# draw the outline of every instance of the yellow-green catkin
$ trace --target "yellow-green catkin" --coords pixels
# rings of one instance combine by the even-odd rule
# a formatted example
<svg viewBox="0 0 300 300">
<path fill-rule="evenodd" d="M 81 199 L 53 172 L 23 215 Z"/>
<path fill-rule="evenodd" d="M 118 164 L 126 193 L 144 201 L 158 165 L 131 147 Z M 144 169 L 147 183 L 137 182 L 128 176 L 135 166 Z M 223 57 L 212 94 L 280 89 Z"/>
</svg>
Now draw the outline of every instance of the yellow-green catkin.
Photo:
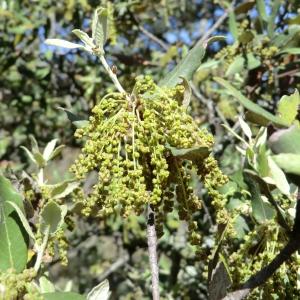
<svg viewBox="0 0 300 300">
<path fill-rule="evenodd" d="M 194 162 L 173 157 L 168 147 L 183 149 L 195 147 L 206 147 L 210 149 L 213 144 L 213 136 L 206 131 L 199 129 L 197 124 L 182 105 L 184 87 L 180 85 L 173 88 L 161 88 L 156 85 L 150 76 L 138 77 L 129 101 L 123 93 L 112 93 L 105 96 L 93 109 L 87 126 L 76 131 L 76 137 L 84 139 L 85 143 L 81 153 L 71 169 L 78 179 L 84 179 L 89 172 L 94 171 L 98 172 L 98 182 L 94 185 L 91 193 L 84 199 L 80 201 L 84 207 L 82 212 L 88 216 L 92 214 L 102 217 L 117 212 L 125 217 L 132 213 L 140 214 L 145 210 L 145 205 L 150 204 L 157 213 L 156 225 L 160 236 L 162 232 L 162 225 L 165 214 L 172 211 L 176 199 L 180 219 L 188 221 L 189 226 L 191 244 L 200 244 L 200 237 L 196 231 L 197 226 L 192 219 L 192 214 L 201 208 L 201 203 L 195 194 L 190 184 L 191 178 L 191 169 L 206 165 L 206 174 L 201 174 L 210 193 L 218 204 L 219 193 L 213 193 L 217 187 L 225 181 L 215 162 L 209 164 L 210 158 L 205 162 Z"/>
<path fill-rule="evenodd" d="M 247 234 L 238 249 L 234 249 L 236 245 L 232 244 L 228 246 L 228 250 L 231 254 L 228 258 L 228 264 L 233 283 L 238 283 L 247 281 L 253 274 L 255 274 L 272 261 L 284 247 L 286 243 L 286 233 L 281 229 L 278 226 L 274 220 L 272 220 L 257 229 L 251 231 Z M 277 269 L 277 271 L 264 284 L 253 290 L 248 297 L 250 300 L 259 299 L 299 299 L 300 295 L 300 291 L 298 285 L 298 278 L 300 271 L 299 265 L 300 257 L 296 252 L 294 255 Z M 233 289 L 238 288 L 234 284 Z"/>
<path fill-rule="evenodd" d="M 40 292 L 37 288 L 33 281 L 37 274 L 35 270 L 33 268 L 29 269 L 24 269 L 21 273 L 17 273 L 15 269 L 9 269 L 4 272 L 0 272 L 0 295 L 1 299 L 9 299 L 42 300 L 43 298 Z"/>
</svg>

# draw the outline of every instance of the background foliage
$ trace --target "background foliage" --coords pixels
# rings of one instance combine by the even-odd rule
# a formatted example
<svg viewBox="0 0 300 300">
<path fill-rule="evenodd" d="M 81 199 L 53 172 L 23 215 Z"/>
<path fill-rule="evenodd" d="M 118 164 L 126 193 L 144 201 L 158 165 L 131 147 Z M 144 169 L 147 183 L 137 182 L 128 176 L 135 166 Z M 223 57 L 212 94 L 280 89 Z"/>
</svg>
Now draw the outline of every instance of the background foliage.
<svg viewBox="0 0 300 300">
<path fill-rule="evenodd" d="M 67 145 L 56 158 L 51 160 L 45 169 L 45 179 L 50 184 L 56 184 L 71 178 L 68 169 L 78 152 L 80 146 L 73 137 L 74 127 L 69 121 L 61 107 L 87 119 L 92 108 L 103 95 L 114 89 L 106 73 L 94 57 L 75 50 L 69 52 L 43 44 L 45 38 L 59 37 L 73 41 L 77 39 L 69 33 L 75 28 L 81 28 L 88 33 L 92 14 L 95 8 L 101 5 L 109 9 L 110 37 L 105 48 L 110 65 L 115 65 L 119 79 L 126 90 L 132 89 L 136 75 L 151 75 L 157 82 L 186 55 L 188 51 L 225 13 L 229 16 L 211 34 L 225 36 L 226 40 L 209 45 L 203 62 L 197 69 L 191 82 L 192 96 L 189 112 L 201 127 L 207 128 L 215 137 L 214 153 L 229 180 L 222 190 L 227 204 L 224 218 L 231 221 L 222 227 L 216 217 L 216 212 L 205 189 L 195 180 L 194 185 L 203 201 L 203 208 L 195 217 L 201 231 L 203 252 L 201 260 L 197 259 L 191 245 L 187 244 L 186 227 L 175 214 L 168 214 L 164 234 L 159 243 L 159 255 L 161 294 L 164 299 L 206 299 L 210 289 L 212 299 L 218 299 L 218 295 L 213 296 L 214 280 L 208 285 L 207 280 L 215 266 L 206 264 L 214 253 L 225 267 L 229 286 L 233 289 L 255 272 L 271 261 L 286 242 L 294 221 L 296 197 L 300 174 L 299 143 L 299 81 L 300 29 L 299 4 L 295 1 L 222 1 L 174 1 L 170 0 L 150 1 L 87 1 L 83 0 L 49 1 L 2 1 L 0 7 L 0 167 L 27 200 L 45 197 L 45 192 L 33 188 L 32 178 L 41 165 L 35 166 L 20 145 L 30 149 L 33 135 L 42 149 L 56 137 L 60 144 Z M 78 197 L 80 190 L 68 184 L 69 192 L 59 204 L 67 203 L 71 208 L 66 219 L 67 226 L 66 237 L 59 236 L 61 241 L 69 240 L 68 266 L 61 266 L 56 251 L 53 258 L 50 252 L 47 267 L 51 281 L 60 289 L 70 288 L 83 294 L 105 278 L 109 279 L 113 299 L 148 299 L 150 294 L 150 279 L 144 218 L 132 216 L 125 222 L 119 217 L 112 217 L 104 221 L 85 218 L 76 213 L 80 209 L 72 205 L 71 198 Z M 299 295 L 299 256 L 295 253 L 291 260 L 283 265 L 267 283 L 253 292 L 249 299 L 282 299 Z M 84 187 L 89 191 L 93 175 Z M 15 267 L 23 269 L 21 257 Z"/>
</svg>

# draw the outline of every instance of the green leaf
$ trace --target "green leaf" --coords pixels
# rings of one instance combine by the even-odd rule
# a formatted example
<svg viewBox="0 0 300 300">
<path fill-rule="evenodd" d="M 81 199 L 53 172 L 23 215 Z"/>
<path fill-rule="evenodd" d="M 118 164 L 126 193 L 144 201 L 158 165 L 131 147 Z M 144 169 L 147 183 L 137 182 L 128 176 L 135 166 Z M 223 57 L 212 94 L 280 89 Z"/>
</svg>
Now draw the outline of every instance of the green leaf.
<svg viewBox="0 0 300 300">
<path fill-rule="evenodd" d="M 255 57 L 253 53 L 248 53 L 247 56 L 246 64 L 247 70 L 252 70 L 260 66 L 261 65 L 261 61 L 257 58 Z"/>
<path fill-rule="evenodd" d="M 280 118 L 272 114 L 267 111 L 247 98 L 235 88 L 228 82 L 225 80 L 221 78 L 217 77 L 214 77 L 215 81 L 217 82 L 224 87 L 225 87 L 228 92 L 233 96 L 245 107 L 252 112 L 258 115 L 267 122 L 268 121 L 272 122 L 275 125 L 283 127 L 287 127 L 289 125 Z"/>
<path fill-rule="evenodd" d="M 107 9 L 103 8 L 99 8 L 95 10 L 92 26 L 92 35 L 93 39 L 95 42 L 97 47 L 98 47 L 103 51 L 104 46 L 107 39 L 108 21 L 108 13 Z"/>
<path fill-rule="evenodd" d="M 258 173 L 261 177 L 267 177 L 270 171 L 267 157 L 266 152 L 266 145 L 264 144 L 259 147 L 256 160 L 256 169 Z"/>
<path fill-rule="evenodd" d="M 9 201 L 6 202 L 8 203 L 13 206 L 13 207 L 16 211 L 22 223 L 24 228 L 30 237 L 34 240 L 35 240 L 35 237 L 29 224 L 27 219 L 22 210 L 16 203 Z"/>
<path fill-rule="evenodd" d="M 205 48 L 201 45 L 196 45 L 195 47 L 191 49 L 185 57 L 181 61 L 171 72 L 167 74 L 165 78 L 159 82 L 160 87 L 161 86 L 166 86 L 170 87 L 175 86 L 179 83 L 180 83 L 180 77 L 183 77 L 189 80 L 192 78 L 194 72 L 198 69 L 205 54 Z"/>
<path fill-rule="evenodd" d="M 74 125 L 78 128 L 82 128 L 88 125 L 89 123 L 90 122 L 82 117 L 75 115 L 74 113 L 67 109 L 60 107 L 57 108 L 60 109 L 64 111 L 67 115 L 68 118 L 72 123 Z"/>
<path fill-rule="evenodd" d="M 79 294 L 72 292 L 56 292 L 52 293 L 43 293 L 42 296 L 43 296 L 45 300 L 86 300 L 86 297 L 83 296 Z M 99 300 L 101 300 L 100 298 Z"/>
<path fill-rule="evenodd" d="M 42 293 L 51 293 L 55 292 L 55 287 L 52 282 L 47 278 L 49 277 L 43 276 L 42 275 L 39 279 L 39 284 L 41 292 Z"/>
<path fill-rule="evenodd" d="M 105 280 L 99 284 L 92 289 L 88 294 L 87 296 L 87 300 L 105 300 L 109 299 L 111 293 L 109 290 L 109 284 L 108 280 Z"/>
<path fill-rule="evenodd" d="M 8 149 L 9 144 L 11 143 L 12 139 L 11 137 L 5 137 L 1 136 L 0 141 L 0 159 L 4 156 Z"/>
<path fill-rule="evenodd" d="M 269 203 L 263 201 L 260 190 L 259 184 L 252 177 L 245 173 L 244 178 L 249 188 L 249 190 L 251 194 L 251 198 L 252 212 L 253 216 L 259 223 L 263 223 L 267 221 L 268 220 L 273 219 L 275 215 L 275 211 Z"/>
<path fill-rule="evenodd" d="M 43 153 L 43 157 L 45 161 L 51 160 L 50 159 L 50 158 L 55 148 L 57 141 L 57 139 L 54 139 L 50 141 L 46 146 Z"/>
<path fill-rule="evenodd" d="M 70 292 L 72 289 L 73 283 L 72 279 L 71 279 L 67 281 L 63 290 L 65 292 Z"/>
<path fill-rule="evenodd" d="M 86 46 L 90 48 L 94 48 L 95 46 L 92 40 L 87 34 L 87 33 L 84 32 L 78 29 L 74 29 L 73 31 L 72 29 L 72 33 L 74 33 L 85 45 Z"/>
<path fill-rule="evenodd" d="M 253 54 L 254 53 L 248 53 L 247 55 L 247 59 L 246 59 L 241 55 L 236 56 L 233 61 L 229 66 L 226 72 L 226 76 L 228 76 L 233 75 L 242 71 L 246 68 L 247 70 L 251 70 L 256 68 L 260 66 L 261 64 L 260 60 L 256 58 Z"/>
<path fill-rule="evenodd" d="M 253 198 L 252 205 L 252 209 L 253 215 L 255 218 L 259 223 L 263 223 L 274 218 L 275 216 L 275 211 L 271 205 L 271 204 L 268 203 L 263 201 L 261 197 L 256 197 L 258 198 Z"/>
<path fill-rule="evenodd" d="M 236 15 L 240 14 L 244 14 L 246 13 L 254 7 L 255 3 L 255 1 L 247 1 L 238 5 L 237 6 L 234 10 Z"/>
<path fill-rule="evenodd" d="M 9 202 L 15 203 L 22 210 L 24 210 L 23 205 L 22 198 L 13 187 L 9 180 L 2 175 L 0 175 L 0 271 L 4 271 L 10 268 L 14 268 L 17 272 L 21 272 L 26 267 L 27 259 L 27 239 L 28 237 L 25 231 L 23 230 L 22 225 L 19 221 L 18 215 L 15 209 Z"/>
<path fill-rule="evenodd" d="M 220 60 L 208 60 L 208 61 L 202 64 L 198 67 L 197 72 L 199 72 L 206 69 L 216 69 L 216 67 L 220 64 Z"/>
<path fill-rule="evenodd" d="M 55 202 L 53 201 L 49 201 L 45 206 L 42 211 L 40 215 L 41 229 L 42 232 L 46 232 L 47 227 L 50 227 L 49 233 L 52 234 L 56 232 L 61 226 L 63 224 L 64 218 L 63 212 L 61 207 Z"/>
<path fill-rule="evenodd" d="M 235 57 L 230 65 L 229 65 L 227 70 L 225 76 L 230 76 L 240 72 L 244 69 L 245 61 L 245 59 L 240 55 L 239 55 Z"/>
<path fill-rule="evenodd" d="M 220 41 L 225 41 L 226 39 L 226 37 L 222 35 L 215 35 L 217 36 L 213 36 L 206 40 L 203 45 L 204 45 L 205 49 L 207 46 L 208 45 L 209 45 L 215 42 Z"/>
<path fill-rule="evenodd" d="M 298 107 L 300 104 L 300 98 L 298 90 L 296 89 L 294 93 L 292 95 L 288 96 L 283 96 L 280 100 L 278 106 L 278 110 L 277 112 L 279 116 L 282 120 L 286 122 L 290 125 L 292 124 L 296 117 L 298 112 Z"/>
<path fill-rule="evenodd" d="M 222 194 L 227 197 L 232 196 L 238 191 L 238 187 L 236 182 L 232 181 L 229 181 L 217 190 Z"/>
<path fill-rule="evenodd" d="M 234 224 L 234 228 L 236 232 L 238 238 L 242 239 L 245 235 L 250 229 L 244 218 L 240 215 L 238 215 L 235 219 Z"/>
<path fill-rule="evenodd" d="M 267 127 L 269 124 L 269 120 L 262 116 L 251 111 L 246 111 L 245 116 L 245 120 L 252 123 L 265 127 Z"/>
<path fill-rule="evenodd" d="M 34 136 L 33 135 L 29 135 L 29 136 L 31 143 L 31 148 L 33 153 L 40 152 L 39 149 L 38 144 Z"/>
<path fill-rule="evenodd" d="M 285 129 L 279 130 L 272 134 L 269 139 L 268 144 L 271 149 L 273 153 L 278 154 L 283 153 L 287 153 L 300 154 L 300 128 L 299 128 L 295 126 L 291 126 L 289 129 Z"/>
<path fill-rule="evenodd" d="M 274 198 L 270 190 L 269 186 L 263 178 L 262 178 L 252 170 L 246 169 L 245 168 L 243 172 L 244 176 L 246 182 L 248 178 L 249 178 L 253 180 L 259 185 L 255 186 L 265 195 L 269 202 L 275 210 L 277 214 L 277 219 L 279 224 L 288 232 L 290 231 L 289 225 L 287 224 L 285 211 L 283 210 Z M 255 189 L 253 195 L 255 195 L 256 190 Z M 252 189 L 250 189 L 251 194 L 252 193 Z M 248 181 L 248 185 L 249 187 L 249 183 Z"/>
<path fill-rule="evenodd" d="M 269 155 L 268 159 L 268 163 L 270 171 L 270 174 L 274 182 L 277 187 L 283 194 L 288 195 L 290 194 L 290 187 L 288 182 L 284 173 Z"/>
<path fill-rule="evenodd" d="M 190 148 L 184 149 L 180 149 L 173 147 L 169 145 L 166 145 L 166 148 L 170 150 L 171 154 L 175 157 L 182 159 L 185 159 L 193 161 L 201 160 L 209 156 L 210 150 L 208 147 L 202 146 L 198 146 Z"/>
<path fill-rule="evenodd" d="M 300 15 L 299 15 L 294 18 L 288 18 L 285 20 L 285 24 L 286 23 L 290 25 L 297 24 L 295 25 L 300 25 Z"/>
<path fill-rule="evenodd" d="M 298 38 L 300 30 L 300 26 L 298 25 L 289 25 L 288 28 L 287 32 L 284 33 L 286 34 L 279 34 L 275 36 L 272 40 L 272 44 L 280 49 L 285 49 L 283 48 L 290 47 L 286 45 L 292 44 L 293 45 L 295 40 L 298 40 Z"/>
<path fill-rule="evenodd" d="M 67 187 L 60 193 L 58 193 L 52 198 L 56 199 L 60 199 L 65 197 L 73 192 L 80 184 L 79 182 L 70 182 L 72 183 L 68 183 Z"/>
<path fill-rule="evenodd" d="M 267 26 L 268 34 L 270 38 L 273 38 L 276 25 L 276 24 L 275 20 L 281 4 L 281 0 L 274 0 L 270 3 L 272 3 L 272 10 L 271 15 L 268 17 L 267 24 L 268 22 Z"/>
<path fill-rule="evenodd" d="M 230 11 L 229 16 L 229 28 L 230 32 L 234 38 L 236 41 L 238 37 L 238 28 L 235 15 L 234 11 Z"/>
<path fill-rule="evenodd" d="M 294 48 L 287 48 L 280 51 L 279 53 L 286 53 L 294 55 L 299 55 L 300 53 L 300 47 L 296 47 Z"/>
<path fill-rule="evenodd" d="M 20 146 L 20 148 L 22 148 L 26 153 L 28 157 L 34 164 L 38 165 L 38 163 L 35 158 L 32 152 L 24 146 Z"/>
<path fill-rule="evenodd" d="M 86 127 L 89 123 L 89 121 L 87 120 L 84 120 L 80 121 L 76 121 L 72 122 L 75 127 L 78 128 L 82 128 Z"/>
<path fill-rule="evenodd" d="M 255 147 L 258 148 L 265 144 L 266 144 L 267 138 L 267 128 L 261 127 L 256 135 L 254 142 Z"/>
<path fill-rule="evenodd" d="M 240 117 L 238 118 L 240 126 L 243 132 L 247 137 L 250 142 L 252 139 L 252 132 L 248 124 Z"/>
<path fill-rule="evenodd" d="M 280 154 L 272 156 L 272 158 L 280 168 L 284 170 L 285 172 L 297 175 L 300 175 L 300 154 L 299 154 L 284 153 Z"/>
<path fill-rule="evenodd" d="M 51 160 L 57 156 L 58 155 L 59 155 L 62 150 L 65 146 L 66 145 L 61 145 L 56 148 L 54 150 L 51 155 L 50 154 L 49 160 Z"/>
<path fill-rule="evenodd" d="M 75 189 L 79 186 L 79 182 L 75 182 L 72 180 L 68 180 L 61 183 L 54 185 L 50 186 L 48 184 L 48 187 L 50 187 L 51 191 L 51 198 L 56 199 L 64 198 L 65 197 L 71 193 Z"/>
<path fill-rule="evenodd" d="M 160 66 L 163 67 L 167 65 L 171 61 L 178 56 L 178 47 L 174 45 L 175 46 L 170 46 L 166 52 L 160 57 L 159 62 Z M 186 51 L 188 52 L 188 48 Z"/>
<path fill-rule="evenodd" d="M 37 152 L 33 153 L 35 160 L 37 163 L 38 167 L 42 168 L 46 166 L 46 161 L 43 156 L 40 152 Z"/>
<path fill-rule="evenodd" d="M 65 112 L 66 113 L 68 118 L 71 122 L 84 120 L 83 118 L 74 114 L 74 113 L 67 109 L 62 107 L 59 107 L 57 108 Z"/>
<path fill-rule="evenodd" d="M 238 38 L 239 42 L 246 45 L 247 44 L 253 40 L 255 36 L 254 35 L 250 30 L 248 30 L 244 31 L 241 35 L 240 34 Z"/>
<path fill-rule="evenodd" d="M 268 18 L 268 17 L 266 13 L 265 0 L 256 0 L 257 7 L 260 17 L 263 21 L 267 22 Z"/>
<path fill-rule="evenodd" d="M 191 80 L 194 73 L 200 66 L 202 60 L 205 54 L 205 49 L 206 51 L 207 44 L 211 43 L 214 41 L 219 40 L 224 37 L 217 36 L 209 39 L 206 43 L 202 44 L 197 43 L 179 63 L 174 69 L 170 72 L 159 82 L 159 86 L 173 87 L 180 83 L 182 76 L 187 80 Z"/>
<path fill-rule="evenodd" d="M 38 151 L 32 151 L 32 152 L 25 147 L 24 146 L 20 146 L 26 153 L 30 160 L 36 165 L 41 168 L 43 168 L 46 164 L 46 163 L 45 159 L 44 159 L 42 154 Z M 36 148 L 35 146 L 34 149 Z"/>
<path fill-rule="evenodd" d="M 192 90 L 190 85 L 188 81 L 189 80 L 186 80 L 183 76 L 182 78 L 184 89 L 184 93 L 183 97 L 182 106 L 186 108 L 189 106 L 191 99 L 192 94 Z"/>
<path fill-rule="evenodd" d="M 45 44 L 53 46 L 61 47 L 69 49 L 84 49 L 84 46 L 83 46 L 79 44 L 72 43 L 61 39 L 46 39 L 45 42 Z"/>
</svg>

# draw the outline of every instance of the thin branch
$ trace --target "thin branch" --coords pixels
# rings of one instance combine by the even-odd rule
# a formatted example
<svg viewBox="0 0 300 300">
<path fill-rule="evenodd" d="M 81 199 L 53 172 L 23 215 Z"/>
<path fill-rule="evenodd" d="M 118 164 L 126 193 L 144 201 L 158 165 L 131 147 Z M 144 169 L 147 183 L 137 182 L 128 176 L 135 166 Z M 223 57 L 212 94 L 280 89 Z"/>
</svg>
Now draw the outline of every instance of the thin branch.
<svg viewBox="0 0 300 300">
<path fill-rule="evenodd" d="M 228 9 L 224 11 L 223 15 L 218 19 L 212 27 L 208 30 L 206 32 L 196 44 L 197 45 L 201 44 L 201 45 L 205 43 L 208 38 L 209 38 L 211 34 L 219 28 L 228 16 L 230 12 L 234 9 L 235 3 L 237 1 L 233 0 L 231 5 Z"/>
<path fill-rule="evenodd" d="M 127 252 L 125 255 L 121 257 L 111 265 L 110 266 L 109 268 L 102 273 L 101 272 L 100 276 L 96 278 L 101 282 L 105 279 L 111 274 L 115 272 L 117 270 L 123 266 L 129 261 L 129 256 Z"/>
<path fill-rule="evenodd" d="M 208 120 L 210 124 L 214 124 L 215 117 L 214 110 L 213 102 L 210 98 L 206 99 L 196 87 L 193 82 L 190 82 L 190 85 L 193 93 L 196 98 L 207 107 L 208 113 Z"/>
<path fill-rule="evenodd" d="M 291 70 L 290 70 L 279 74 L 275 76 L 278 78 L 287 77 L 287 76 L 291 76 L 295 75 L 299 73 L 299 68 Z"/>
<path fill-rule="evenodd" d="M 206 31 L 206 32 L 196 44 L 204 44 L 206 41 L 215 30 L 219 28 L 228 16 L 232 9 L 233 9 L 235 1 L 234 0 L 230 8 L 224 11 L 224 13 L 209 30 Z M 137 24 L 139 23 L 138 22 L 134 16 L 131 17 L 133 17 L 136 24 L 141 31 L 152 40 L 159 45 L 166 51 L 169 49 L 169 45 L 147 30 L 142 26 Z"/>
<path fill-rule="evenodd" d="M 148 209 L 148 214 L 147 231 L 148 249 L 150 266 L 152 278 L 152 299 L 154 300 L 158 300 L 160 299 L 159 290 L 159 270 L 158 266 L 157 249 L 157 238 L 155 226 L 155 214 L 149 204 Z"/>
<path fill-rule="evenodd" d="M 217 114 L 223 122 L 229 126 L 229 125 L 226 119 L 218 108 L 218 106 L 214 104 L 213 100 L 206 95 L 204 96 L 200 90 L 196 88 L 196 87 L 192 81 L 191 80 L 190 84 L 193 94 L 198 100 L 206 106 L 207 110 L 208 121 L 211 126 L 214 126 L 215 130 L 216 145 L 218 144 L 217 141 L 220 140 L 222 133 L 222 129 L 220 121 L 215 117 L 215 111 Z"/>
<path fill-rule="evenodd" d="M 213 221 L 213 219 L 206 204 L 204 200 L 202 200 L 202 205 L 205 213 L 207 217 L 207 218 L 210 228 L 213 228 L 215 225 Z"/>
<path fill-rule="evenodd" d="M 223 15 L 219 18 L 213 26 L 208 30 L 206 32 L 197 43 L 198 44 L 203 44 L 210 36 L 214 31 L 220 27 L 227 17 L 229 13 L 229 10 L 226 10 Z"/>
<path fill-rule="evenodd" d="M 166 43 L 150 32 L 143 27 L 144 26 L 139 25 L 138 27 L 140 30 L 142 32 L 149 38 L 159 45 L 162 48 L 166 51 L 170 48 L 169 47 Z"/>
<path fill-rule="evenodd" d="M 169 49 L 169 45 L 162 40 L 160 39 L 152 33 L 150 32 L 142 26 L 141 27 L 140 22 L 133 13 L 129 10 L 128 9 L 128 13 L 130 17 L 133 22 L 139 29 L 142 33 L 143 33 L 149 38 L 156 43 L 162 48 L 166 51 Z"/>
<path fill-rule="evenodd" d="M 115 73 L 112 71 L 105 58 L 103 55 L 99 55 L 100 60 L 103 66 L 107 72 L 114 84 L 117 89 L 120 93 L 122 93 L 126 94 L 126 92 L 120 83 Z"/>
<path fill-rule="evenodd" d="M 38 248 L 37 258 L 34 267 L 34 269 L 37 273 L 41 265 L 43 256 L 46 249 L 49 237 L 50 230 L 50 226 L 48 226 L 45 231 L 42 243 Z"/>
</svg>

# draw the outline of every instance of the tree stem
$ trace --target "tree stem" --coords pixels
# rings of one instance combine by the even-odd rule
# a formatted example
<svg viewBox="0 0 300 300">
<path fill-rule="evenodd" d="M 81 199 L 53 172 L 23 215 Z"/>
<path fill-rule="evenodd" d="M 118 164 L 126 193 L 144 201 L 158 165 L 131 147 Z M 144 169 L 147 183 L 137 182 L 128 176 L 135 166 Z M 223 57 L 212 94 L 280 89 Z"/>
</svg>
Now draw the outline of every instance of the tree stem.
<svg viewBox="0 0 300 300">
<path fill-rule="evenodd" d="M 155 226 L 155 214 L 149 204 L 148 209 L 148 214 L 147 231 L 148 249 L 150 266 L 152 278 L 152 299 L 154 300 L 158 300 L 160 299 L 159 290 L 159 270 L 158 266 L 157 249 L 157 238 Z"/>
<path fill-rule="evenodd" d="M 41 265 L 43 256 L 48 242 L 49 237 L 50 227 L 48 226 L 44 235 L 43 240 L 41 245 L 38 249 L 37 258 L 34 267 L 34 269 L 37 273 Z"/>
<path fill-rule="evenodd" d="M 101 62 L 108 74 L 112 80 L 115 86 L 120 93 L 122 93 L 126 94 L 126 92 L 120 83 L 115 73 L 112 71 L 105 58 L 103 55 L 100 55 L 99 57 Z"/>
</svg>

